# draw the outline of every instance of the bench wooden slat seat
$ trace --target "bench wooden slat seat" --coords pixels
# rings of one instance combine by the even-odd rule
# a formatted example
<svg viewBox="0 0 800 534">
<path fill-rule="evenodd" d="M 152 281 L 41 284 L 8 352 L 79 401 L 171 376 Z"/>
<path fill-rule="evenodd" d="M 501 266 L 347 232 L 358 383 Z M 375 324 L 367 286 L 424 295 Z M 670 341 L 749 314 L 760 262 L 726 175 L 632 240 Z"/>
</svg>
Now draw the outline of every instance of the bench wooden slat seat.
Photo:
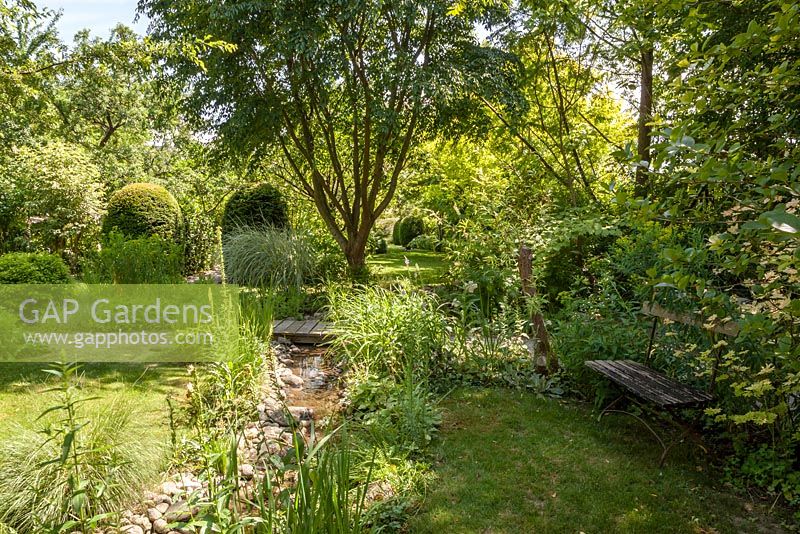
<svg viewBox="0 0 800 534">
<path fill-rule="evenodd" d="M 665 409 L 697 406 L 708 402 L 714 399 L 712 395 L 676 381 L 656 371 L 637 362 L 629 360 L 592 360 L 584 362 L 588 367 L 597 372 L 641 398 Z"/>
</svg>

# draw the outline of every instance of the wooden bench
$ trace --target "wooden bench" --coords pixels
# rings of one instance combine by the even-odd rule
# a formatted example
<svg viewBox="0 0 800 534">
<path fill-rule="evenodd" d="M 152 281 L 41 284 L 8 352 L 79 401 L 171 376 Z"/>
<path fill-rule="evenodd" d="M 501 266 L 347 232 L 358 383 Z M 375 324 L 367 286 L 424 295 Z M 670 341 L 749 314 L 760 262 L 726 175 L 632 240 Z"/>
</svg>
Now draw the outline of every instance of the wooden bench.
<svg viewBox="0 0 800 534">
<path fill-rule="evenodd" d="M 654 302 L 642 306 L 642 314 L 654 317 L 644 364 L 629 360 L 592 360 L 584 362 L 586 366 L 610 380 L 637 398 L 672 414 L 671 422 L 681 421 L 675 411 L 685 408 L 700 407 L 714 399 L 713 395 L 720 355 L 718 351 L 713 367 L 709 391 L 703 391 L 674 380 L 648 366 L 652 355 L 653 344 L 659 320 L 664 319 L 705 329 L 713 335 L 718 334 L 729 336 L 737 336 L 739 331 L 738 325 L 731 321 L 723 322 L 713 318 L 706 319 L 698 314 L 678 313 L 670 312 Z M 662 465 L 670 449 L 690 433 L 691 429 L 688 425 L 680 425 L 684 431 L 680 438 L 669 445 L 643 419 L 629 412 L 610 409 L 623 397 L 618 397 L 601 412 L 600 417 L 608 413 L 621 413 L 633 416 L 643 423 L 657 439 L 663 450 L 659 464 Z"/>
</svg>

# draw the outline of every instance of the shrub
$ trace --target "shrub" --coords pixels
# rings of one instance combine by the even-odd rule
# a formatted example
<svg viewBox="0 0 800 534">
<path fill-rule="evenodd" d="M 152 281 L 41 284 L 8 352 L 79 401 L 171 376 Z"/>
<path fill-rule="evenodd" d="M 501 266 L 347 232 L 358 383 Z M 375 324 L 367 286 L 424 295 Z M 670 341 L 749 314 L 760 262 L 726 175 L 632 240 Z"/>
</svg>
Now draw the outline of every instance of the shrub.
<svg viewBox="0 0 800 534">
<path fill-rule="evenodd" d="M 75 258 L 93 242 L 103 212 L 102 189 L 100 182 L 100 172 L 92 161 L 89 153 L 80 147 L 55 141 L 32 147 L 23 147 L 12 152 L 8 168 L 0 173 L 0 247 L 6 251 L 46 249 L 51 252 L 67 252 L 68 257 Z"/>
<path fill-rule="evenodd" d="M 215 267 L 215 262 L 219 262 L 221 251 L 221 238 L 218 225 L 214 217 L 198 213 L 194 213 L 185 215 L 186 229 L 186 236 L 184 262 L 184 274 L 192 274 L 211 269 Z"/>
<path fill-rule="evenodd" d="M 149 183 L 135 183 L 130 184 L 115 192 L 110 198 L 106 217 L 103 222 L 103 233 L 107 236 L 115 232 L 127 238 L 132 239 L 157 235 L 165 239 L 181 241 L 183 233 L 183 219 L 180 207 L 175 199 L 164 187 Z"/>
<path fill-rule="evenodd" d="M 68 268 L 61 257 L 53 254 L 41 253 L 10 253 L 0 256 L 0 284 L 61 284 L 70 282 L 70 274 Z"/>
<path fill-rule="evenodd" d="M 425 234 L 418 236 L 411 240 L 406 248 L 413 249 L 431 251 L 439 251 L 441 247 L 439 240 L 433 236 Z"/>
<path fill-rule="evenodd" d="M 182 246 L 157 235 L 135 239 L 128 239 L 113 231 L 108 237 L 104 246 L 84 267 L 83 280 L 90 283 L 149 284 L 170 284 L 183 282 L 183 251 Z"/>
<path fill-rule="evenodd" d="M 254 228 L 271 227 L 282 229 L 289 227 L 287 204 L 279 190 L 267 183 L 260 183 L 234 193 L 225 205 L 222 218 L 222 226 L 223 234 L 231 233 L 240 227 Z"/>
<path fill-rule="evenodd" d="M 371 235 L 368 240 L 367 249 L 370 254 L 386 254 L 388 251 L 388 244 L 385 238 L 383 237 Z"/>
<path fill-rule="evenodd" d="M 295 234 L 285 229 L 269 228 L 251 228 L 243 227 L 223 236 L 223 249 L 226 278 L 232 283 L 257 288 L 280 287 L 284 288 L 293 287 L 299 288 L 311 274 L 315 264 L 315 258 L 313 250 L 304 237 Z"/>
<path fill-rule="evenodd" d="M 412 240 L 418 236 L 423 234 L 425 230 L 424 222 L 421 217 L 413 216 L 408 216 L 399 220 L 394 226 L 392 239 L 395 244 L 407 247 Z"/>
</svg>

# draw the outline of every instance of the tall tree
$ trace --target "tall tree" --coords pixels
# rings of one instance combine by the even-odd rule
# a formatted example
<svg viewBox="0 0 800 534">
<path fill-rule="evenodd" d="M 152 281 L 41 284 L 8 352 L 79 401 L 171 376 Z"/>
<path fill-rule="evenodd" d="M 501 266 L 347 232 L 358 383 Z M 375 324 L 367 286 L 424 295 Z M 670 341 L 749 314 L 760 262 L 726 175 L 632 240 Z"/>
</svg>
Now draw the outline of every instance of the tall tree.
<svg viewBox="0 0 800 534">
<path fill-rule="evenodd" d="M 210 36 L 234 45 L 235 50 L 206 49 L 199 54 L 199 61 L 176 62 L 174 72 L 193 88 L 189 100 L 196 114 L 227 146 L 251 155 L 279 154 L 284 165 L 283 179 L 312 201 L 356 274 L 364 269 L 367 238 L 376 220 L 390 204 L 414 145 L 454 117 L 463 118 L 474 99 L 469 82 L 514 78 L 514 58 L 497 50 L 478 46 L 474 33 L 475 10 L 453 9 L 451 1 L 369 0 L 277 0 L 258 2 L 236 0 L 222 4 L 207 0 L 140 0 L 139 9 L 150 18 L 156 37 L 174 39 L 189 36 Z"/>
</svg>

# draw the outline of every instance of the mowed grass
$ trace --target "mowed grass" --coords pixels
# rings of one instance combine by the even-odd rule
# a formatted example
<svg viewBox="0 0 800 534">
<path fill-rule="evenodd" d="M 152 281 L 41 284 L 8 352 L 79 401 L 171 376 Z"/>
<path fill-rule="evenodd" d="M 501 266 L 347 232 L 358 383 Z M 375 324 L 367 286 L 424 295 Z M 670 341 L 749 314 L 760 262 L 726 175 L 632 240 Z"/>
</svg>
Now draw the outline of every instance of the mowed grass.
<svg viewBox="0 0 800 534">
<path fill-rule="evenodd" d="M 162 443 L 169 435 L 169 414 L 167 399 L 169 395 L 177 396 L 183 394 L 187 377 L 185 366 L 176 366 L 133 364 L 84 364 L 82 368 L 79 381 L 81 397 L 100 397 L 81 405 L 82 414 L 89 418 L 112 402 L 120 402 L 131 408 L 137 432 L 135 439 Z M 13 433 L 17 424 L 34 429 L 41 428 L 42 422 L 36 419 L 45 409 L 57 403 L 58 393 L 46 391 L 57 383 L 57 379 L 43 371 L 52 365 L 0 363 L 0 439 Z"/>
<path fill-rule="evenodd" d="M 387 254 L 376 254 L 369 257 L 367 262 L 372 274 L 378 282 L 392 282 L 404 279 L 408 279 L 420 285 L 427 285 L 440 283 L 446 275 L 449 265 L 444 254 L 430 251 L 412 250 L 408 251 L 398 245 L 390 245 Z"/>
<path fill-rule="evenodd" d="M 767 506 L 744 501 L 716 484 L 707 472 L 700 457 L 690 460 L 694 455 L 689 445 L 674 449 L 662 470 L 657 466 L 661 449 L 632 418 L 609 416 L 599 422 L 588 408 L 542 399 L 528 393 L 487 388 L 454 391 L 443 403 L 445 413 L 441 439 L 435 451 L 436 482 L 432 483 L 420 510 L 410 523 L 412 533 L 611 533 L 677 533 L 782 532 L 778 518 L 766 516 Z"/>
</svg>

